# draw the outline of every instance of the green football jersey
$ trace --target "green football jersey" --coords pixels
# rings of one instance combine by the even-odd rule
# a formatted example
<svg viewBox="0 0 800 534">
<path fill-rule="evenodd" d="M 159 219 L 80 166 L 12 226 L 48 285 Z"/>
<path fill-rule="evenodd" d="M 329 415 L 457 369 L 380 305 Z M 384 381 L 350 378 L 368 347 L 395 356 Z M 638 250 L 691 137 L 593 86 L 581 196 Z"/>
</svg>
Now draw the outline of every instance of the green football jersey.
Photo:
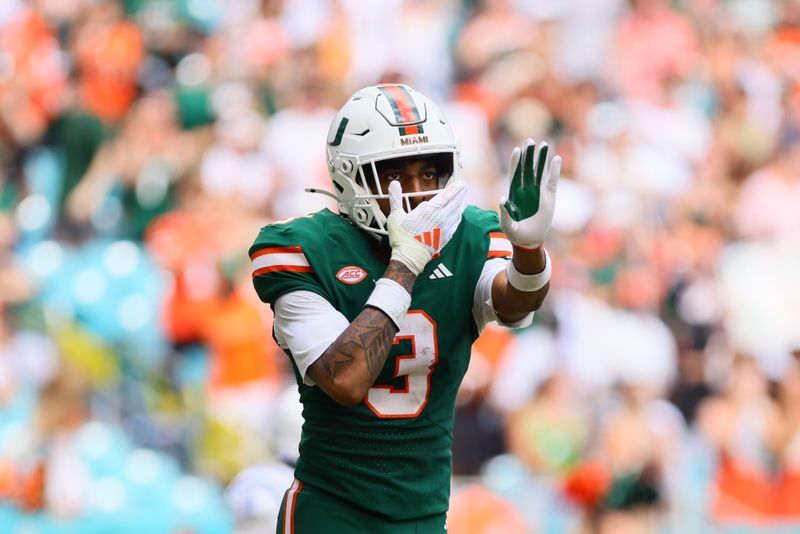
<svg viewBox="0 0 800 534">
<path fill-rule="evenodd" d="M 502 238 L 496 213 L 470 206 L 465 210 L 462 221 L 454 236 L 418 277 L 413 289 L 411 304 L 384 367 L 362 403 L 354 407 L 341 406 L 318 387 L 305 385 L 293 359 L 292 363 L 300 390 L 304 420 L 296 478 L 391 520 L 404 520 L 447 511 L 450 491 L 452 431 L 456 393 L 468 366 L 472 344 L 480 333 L 472 314 L 474 290 L 487 257 L 510 255 L 510 246 L 490 247 L 490 243 L 509 242 Z M 352 322 L 360 312 L 386 267 L 371 250 L 367 236 L 344 218 L 325 209 L 311 215 L 264 227 L 249 252 L 254 261 L 253 281 L 260 299 L 272 305 L 280 295 L 304 289 L 321 295 Z M 287 260 L 257 261 L 272 254 Z"/>
</svg>

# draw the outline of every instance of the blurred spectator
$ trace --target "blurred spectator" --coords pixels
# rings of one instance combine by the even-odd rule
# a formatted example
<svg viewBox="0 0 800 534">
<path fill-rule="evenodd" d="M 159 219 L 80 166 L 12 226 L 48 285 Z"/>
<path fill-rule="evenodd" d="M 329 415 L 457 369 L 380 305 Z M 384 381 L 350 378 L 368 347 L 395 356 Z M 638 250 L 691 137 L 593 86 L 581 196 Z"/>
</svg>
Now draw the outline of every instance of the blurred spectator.
<svg viewBox="0 0 800 534">
<path fill-rule="evenodd" d="M 133 23 L 123 20 L 123 7 L 115 2 L 100 2 L 88 8 L 74 37 L 74 51 L 77 69 L 80 75 L 80 95 L 83 106 L 98 117 L 107 122 L 116 122 L 124 117 L 137 96 L 137 74 L 144 55 L 144 46 L 140 29 Z"/>
<path fill-rule="evenodd" d="M 303 191 L 307 187 L 329 188 L 324 148 L 328 128 L 335 112 L 326 102 L 326 81 L 310 76 L 297 82 L 286 97 L 285 107 L 272 118 L 263 140 L 263 148 L 279 172 L 282 186 L 273 199 L 273 214 L 279 219 L 311 212 L 332 204 L 327 198 L 319 195 L 309 195 Z M 303 138 L 302 144 L 296 141 Z M 315 68 L 310 64 L 309 69 Z"/>
<path fill-rule="evenodd" d="M 521 534 L 528 531 L 521 515 L 513 506 L 481 485 L 470 485 L 456 492 L 452 495 L 447 521 L 447 529 L 450 534 L 488 534 L 495 533 Z"/>
<path fill-rule="evenodd" d="M 679 412 L 670 404 L 660 398 L 661 392 L 646 385 L 633 383 L 622 383 L 620 387 L 621 393 L 620 403 L 603 415 L 600 447 L 599 452 L 609 463 L 617 477 L 631 476 L 638 477 L 646 475 L 655 486 L 655 490 L 662 494 L 666 493 L 668 489 L 669 466 L 676 464 L 681 441 L 684 436 L 685 426 Z"/>
<path fill-rule="evenodd" d="M 459 475 L 476 475 L 487 460 L 504 452 L 505 448 L 501 415 L 493 404 L 488 401 L 488 391 L 503 352 L 511 337 L 506 329 L 490 325 L 485 329 L 484 333 L 474 345 L 468 369 L 464 377 L 456 399 L 456 407 L 454 419 L 452 455 L 453 472 Z"/>
<path fill-rule="evenodd" d="M 0 79 L 0 122 L 10 135 L 11 141 L 20 146 L 26 146 L 38 139 L 44 131 L 50 119 L 60 110 L 61 102 L 66 85 L 66 72 L 60 58 L 60 52 L 56 34 L 41 14 L 34 9 L 25 7 L 10 16 L 0 33 L 0 48 L 3 52 Z"/>
<path fill-rule="evenodd" d="M 435 97 L 446 92 L 453 73 L 453 67 L 449 54 L 449 30 L 456 15 L 457 1 L 453 0 L 406 0 L 401 6 L 394 23 L 398 35 L 415 35 L 414 39 L 406 40 L 403 47 L 395 47 L 391 55 L 391 68 L 402 72 L 406 75 L 409 85 Z M 448 120 L 452 122 L 452 117 L 447 113 Z"/>
<path fill-rule="evenodd" d="M 561 475 L 574 468 L 581 460 L 587 446 L 590 422 L 580 402 L 575 386 L 568 375 L 561 373 L 556 373 L 542 382 L 534 398 L 526 405 L 512 415 L 507 426 L 509 450 L 519 458 L 533 473 L 545 475 Z"/>
<path fill-rule="evenodd" d="M 718 520 L 731 521 L 741 520 L 758 523 L 765 521 L 772 512 L 774 504 L 770 478 L 770 449 L 775 442 L 778 419 L 778 412 L 775 404 L 768 396 L 767 383 L 756 361 L 749 357 L 739 356 L 733 363 L 729 378 L 722 392 L 704 401 L 700 406 L 696 422 L 701 434 L 718 454 L 711 514 Z"/>
<path fill-rule="evenodd" d="M 139 238 L 153 218 L 171 208 L 174 203 L 174 193 L 177 182 L 185 177 L 198 157 L 202 147 L 201 134 L 181 131 L 177 123 L 175 104 L 167 92 L 151 93 L 136 103 L 117 137 L 106 142 L 98 153 L 84 178 L 68 199 L 68 213 L 73 220 L 80 223 L 92 222 L 101 231 L 119 228 L 123 235 Z"/>
<path fill-rule="evenodd" d="M 615 30 L 620 14 L 627 4 L 624 0 L 573 0 L 561 3 L 565 12 L 554 30 L 555 35 L 552 47 L 552 67 L 570 80 L 577 82 L 588 80 L 599 80 L 603 77 L 604 65 L 612 49 Z"/>
<path fill-rule="evenodd" d="M 44 452 L 43 467 L 46 476 L 43 482 L 46 505 L 55 516 L 72 517 L 82 515 L 89 505 L 86 500 L 91 477 L 88 467 L 79 456 L 77 444 L 78 431 L 88 418 L 88 385 L 78 369 L 66 366 L 59 370 L 41 392 L 38 415 L 36 437 L 39 441 L 34 448 Z"/>
<path fill-rule="evenodd" d="M 742 185 L 735 206 L 735 221 L 737 229 L 743 237 L 768 240 L 773 239 L 796 239 L 800 232 L 800 213 L 789 206 L 796 206 L 800 198 L 800 138 L 792 132 L 786 132 L 781 155 L 772 163 L 766 167 L 758 170 L 746 179 Z"/>
<path fill-rule="evenodd" d="M 789 356 L 789 352 L 800 343 L 800 317 L 793 312 L 800 297 L 800 278 L 796 276 L 800 250 L 795 239 L 790 237 L 785 241 L 764 242 L 758 240 L 733 242 L 726 244 L 716 259 L 715 273 L 723 314 L 724 335 L 728 337 L 733 347 L 753 354 L 770 378 L 778 378 L 784 373 Z M 747 284 L 740 283 L 749 273 L 760 273 Z"/>
<path fill-rule="evenodd" d="M 777 480 L 777 499 L 775 513 L 781 520 L 796 521 L 800 518 L 800 350 L 795 350 L 791 361 L 783 377 L 778 385 L 777 398 L 777 403 L 779 411 L 775 440 L 773 445 L 778 467 Z"/>
<path fill-rule="evenodd" d="M 200 165 L 200 180 L 205 193 L 219 203 L 232 203 L 234 208 L 243 208 L 260 212 L 261 216 L 269 216 L 272 210 L 271 200 L 276 189 L 275 173 L 269 160 L 259 148 L 264 122 L 260 115 L 254 110 L 245 108 L 239 109 L 227 109 L 216 125 L 215 142 L 203 155 Z"/>
<path fill-rule="evenodd" d="M 629 0 L 631 10 L 622 20 L 618 28 L 615 59 L 616 69 L 619 74 L 619 88 L 627 97 L 655 102 L 660 101 L 664 95 L 664 82 L 674 76 L 680 76 L 689 72 L 696 58 L 697 46 L 697 39 L 690 20 L 685 16 L 670 8 L 667 0 Z M 663 46 L 667 42 L 671 46 Z"/>
<path fill-rule="evenodd" d="M 563 487 L 564 494 L 570 500 L 581 507 L 583 512 L 581 522 L 575 531 L 584 534 L 614 534 L 619 532 L 629 534 L 652 534 L 658 530 L 659 505 L 662 499 L 652 470 L 646 470 L 636 474 L 623 474 L 615 476 L 609 466 L 600 461 L 588 461 L 571 472 L 567 478 Z"/>
<path fill-rule="evenodd" d="M 473 75 L 492 65 L 493 61 L 511 52 L 526 49 L 534 43 L 534 34 L 531 30 L 536 28 L 532 21 L 515 11 L 510 0 L 482 0 L 477 3 L 475 12 L 460 32 L 456 55 L 460 66 L 469 75 Z"/>
<path fill-rule="evenodd" d="M 90 476 L 86 466 L 78 454 L 76 446 L 78 431 L 87 418 L 88 384 L 77 368 L 62 365 L 60 369 L 50 369 L 50 376 L 43 376 L 35 418 L 28 424 L 21 424 L 15 428 L 16 436 L 14 440 L 3 439 L 0 457 L 3 467 L 2 486 L 2 499 L 29 513 L 46 509 L 55 516 L 69 518 L 80 516 L 86 511 Z M 11 402 L 26 390 L 25 375 L 14 371 L 13 349 L 3 354 L 3 381 L 13 389 L 4 391 L 5 402 Z"/>
<path fill-rule="evenodd" d="M 10 212 L 0 209 L 0 321 L 4 320 L 7 306 L 25 302 L 35 294 L 35 282 L 23 267 L 18 256 L 13 250 L 14 243 L 18 237 L 18 232 Z"/>
<path fill-rule="evenodd" d="M 691 426 L 694 424 L 698 408 L 705 398 L 711 395 L 713 391 L 706 380 L 704 355 L 697 350 L 683 350 L 678 357 L 678 376 L 669 396 L 669 400 L 681 412 L 687 425 Z"/>
</svg>

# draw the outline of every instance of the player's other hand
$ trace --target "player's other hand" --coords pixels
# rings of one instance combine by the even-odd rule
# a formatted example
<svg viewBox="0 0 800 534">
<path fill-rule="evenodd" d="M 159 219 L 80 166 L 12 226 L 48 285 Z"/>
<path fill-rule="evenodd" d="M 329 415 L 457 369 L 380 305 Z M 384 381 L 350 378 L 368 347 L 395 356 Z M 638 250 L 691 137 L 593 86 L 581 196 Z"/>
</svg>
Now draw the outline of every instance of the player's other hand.
<svg viewBox="0 0 800 534">
<path fill-rule="evenodd" d="M 398 181 L 392 181 L 389 186 L 390 213 L 387 223 L 390 244 L 392 248 L 392 258 L 405 264 L 414 274 L 419 275 L 433 255 L 441 250 L 452 237 L 461 221 L 466 199 L 466 188 L 464 182 L 454 182 L 428 201 L 423 202 L 409 212 L 404 211 L 402 204 L 402 187 Z"/>
<path fill-rule="evenodd" d="M 561 157 L 557 155 L 548 161 L 549 146 L 544 141 L 538 145 L 531 139 L 526 139 L 522 147 L 518 147 L 513 150 L 509 169 L 510 183 L 508 198 L 501 199 L 499 206 L 501 228 L 513 245 L 529 248 L 536 248 L 543 243 L 551 226 L 554 213 L 558 179 L 560 175 Z"/>
</svg>

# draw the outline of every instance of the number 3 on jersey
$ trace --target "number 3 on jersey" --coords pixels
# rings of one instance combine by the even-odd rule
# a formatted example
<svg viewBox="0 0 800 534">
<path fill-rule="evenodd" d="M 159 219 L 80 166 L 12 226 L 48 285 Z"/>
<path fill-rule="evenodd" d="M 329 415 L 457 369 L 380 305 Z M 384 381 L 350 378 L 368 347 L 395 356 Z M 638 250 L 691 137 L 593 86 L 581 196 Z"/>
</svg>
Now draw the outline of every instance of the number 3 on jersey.
<svg viewBox="0 0 800 534">
<path fill-rule="evenodd" d="M 405 378 L 405 387 L 399 389 L 390 385 L 372 386 L 363 402 L 380 418 L 412 418 L 419 415 L 427 403 L 430 387 L 430 378 L 438 359 L 438 351 L 435 322 L 422 310 L 409 310 L 394 340 L 395 345 L 404 338 L 411 341 L 411 354 L 396 356 L 394 378 Z"/>
</svg>

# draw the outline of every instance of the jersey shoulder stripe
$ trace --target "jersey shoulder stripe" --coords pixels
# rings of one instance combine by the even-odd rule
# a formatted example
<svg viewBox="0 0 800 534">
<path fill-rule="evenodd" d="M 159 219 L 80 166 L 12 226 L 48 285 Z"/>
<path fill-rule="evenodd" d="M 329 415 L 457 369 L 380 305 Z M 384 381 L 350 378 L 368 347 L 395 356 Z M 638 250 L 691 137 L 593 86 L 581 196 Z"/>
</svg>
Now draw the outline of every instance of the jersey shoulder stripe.
<svg viewBox="0 0 800 534">
<path fill-rule="evenodd" d="M 510 242 L 501 230 L 499 222 L 499 217 L 495 211 L 482 209 L 474 206 L 468 206 L 463 215 L 463 221 L 467 228 L 465 228 L 476 240 L 482 243 L 484 252 L 481 257 L 484 259 L 499 257 L 511 257 L 513 250 Z"/>
<path fill-rule="evenodd" d="M 304 217 L 297 217 L 272 223 L 262 227 L 257 237 L 250 248 L 248 254 L 252 262 L 258 261 L 258 268 L 284 265 L 304 267 L 310 267 L 306 253 L 318 243 L 320 235 L 324 234 L 327 228 L 335 225 L 341 217 L 332 213 L 328 210 L 324 209 Z"/>
<path fill-rule="evenodd" d="M 277 222 L 263 227 L 248 252 L 251 263 L 251 272 L 254 286 L 261 300 L 272 305 L 282 295 L 292 291 L 305 290 L 315 292 L 329 300 L 329 296 L 318 279 L 315 271 L 313 258 L 308 253 L 319 247 L 320 236 L 325 235 L 326 228 L 334 226 L 342 218 L 326 209 L 309 215 Z"/>
<path fill-rule="evenodd" d="M 502 257 L 506 257 L 511 256 L 513 251 L 511 242 L 510 242 L 503 232 L 489 232 L 490 243 L 487 258 Z"/>
<path fill-rule="evenodd" d="M 314 272 L 306 257 L 301 246 L 288 246 L 286 247 L 276 247 L 264 248 L 256 251 L 251 254 L 252 271 L 252 276 L 255 277 L 266 273 L 283 271 L 288 272 Z"/>
</svg>

